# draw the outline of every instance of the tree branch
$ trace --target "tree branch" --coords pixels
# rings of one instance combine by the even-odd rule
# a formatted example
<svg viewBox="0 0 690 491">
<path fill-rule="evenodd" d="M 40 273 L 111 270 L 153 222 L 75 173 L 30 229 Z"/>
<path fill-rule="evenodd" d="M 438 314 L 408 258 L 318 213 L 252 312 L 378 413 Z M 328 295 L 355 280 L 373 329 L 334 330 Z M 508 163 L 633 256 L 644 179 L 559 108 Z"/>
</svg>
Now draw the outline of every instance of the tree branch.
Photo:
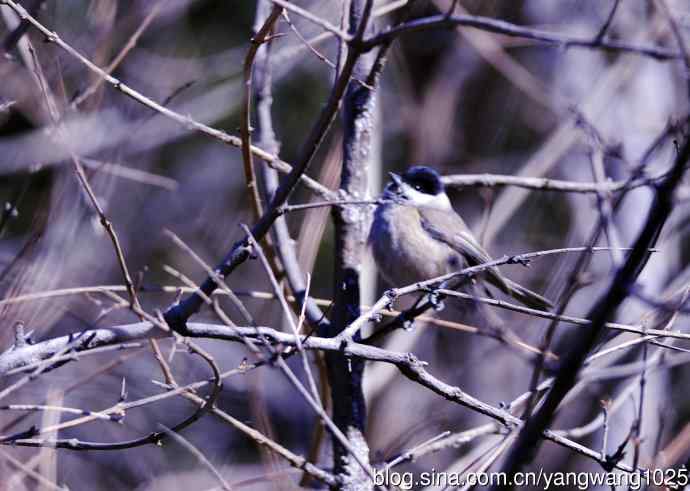
<svg viewBox="0 0 690 491">
<path fill-rule="evenodd" d="M 522 430 L 519 438 L 511 452 L 504 468 L 509 475 L 516 473 L 533 458 L 540 446 L 541 435 L 545 428 L 550 425 L 561 402 L 577 381 L 577 376 L 590 351 L 594 348 L 601 338 L 606 324 L 615 314 L 618 308 L 629 295 L 634 283 L 649 259 L 649 249 L 654 246 L 674 204 L 674 191 L 681 181 L 687 162 L 690 157 L 690 137 L 686 137 L 668 177 L 655 187 L 655 197 L 644 226 L 624 264 L 617 272 L 606 291 L 587 316 L 592 322 L 590 328 L 577 338 L 573 347 L 563 358 L 553 385 L 539 409 L 528 421 Z"/>
<path fill-rule="evenodd" d="M 438 379 L 428 372 L 425 367 L 426 363 L 417 359 L 412 353 L 398 353 L 354 342 L 342 342 L 336 339 L 312 336 L 301 339 L 304 349 L 339 353 L 347 358 L 358 358 L 370 361 L 389 363 L 395 366 L 409 379 L 432 391 L 446 399 L 489 417 L 510 428 L 523 425 L 522 421 L 508 411 L 490 405 Z M 151 338 L 160 338 L 170 335 L 149 322 L 141 322 L 108 328 L 89 330 L 76 334 L 68 335 L 14 349 L 0 356 L 0 376 L 9 370 L 42 360 L 46 360 L 56 353 L 68 346 L 76 353 L 84 350 L 107 345 Z M 187 336 L 194 338 L 207 338 L 245 343 L 243 338 L 249 338 L 259 341 L 265 340 L 275 345 L 296 346 L 297 342 L 292 334 L 285 333 L 266 327 L 230 327 L 223 325 L 190 322 L 187 326 Z M 544 430 L 543 437 L 600 463 L 604 462 L 599 452 L 592 450 L 550 430 Z M 630 472 L 632 468 L 623 464 L 617 464 L 617 468 Z M 193 384 L 195 388 L 201 388 L 209 382 Z M 66 443 L 64 448 L 70 448 Z"/>
<path fill-rule="evenodd" d="M 526 39 L 561 48 L 579 48 L 600 49 L 606 51 L 635 54 L 648 57 L 660 61 L 680 59 L 682 55 L 678 52 L 664 48 L 652 46 L 640 46 L 618 41 L 611 41 L 595 38 L 584 38 L 571 36 L 520 26 L 504 21 L 481 16 L 465 15 L 454 15 L 450 16 L 441 14 L 413 20 L 391 28 L 365 40 L 360 49 L 369 50 L 403 34 L 433 29 L 461 26 L 470 27 L 511 37 Z"/>
<path fill-rule="evenodd" d="M 337 440 L 333 440 L 335 473 L 343 480 L 341 489 L 348 491 L 363 491 L 372 489 L 372 483 L 366 474 L 355 463 L 355 457 L 369 463 L 369 448 L 365 437 L 366 411 L 362 385 L 364 361 L 360 359 L 350 359 L 337 352 L 330 352 L 325 355 L 331 392 L 334 422 L 347 437 L 357 455 L 351 455 Z M 334 304 L 331 324 L 327 334 L 330 338 L 336 336 L 351 322 L 359 316 L 360 296 L 360 272 L 366 240 L 367 208 L 358 206 L 344 205 L 332 209 L 335 232 L 335 268 L 333 291 Z M 376 96 L 371 88 L 352 82 L 348 87 L 343 103 L 343 160 L 339 194 L 352 199 L 367 199 L 367 179 L 373 134 L 375 130 L 373 113 Z M 349 32 L 355 41 L 360 41 L 365 33 L 373 4 L 372 0 L 351 0 L 348 18 Z M 372 67 L 373 59 L 370 54 L 360 58 L 359 52 L 341 42 L 341 49 L 347 49 L 345 65 L 354 57 L 358 58 L 353 70 L 353 77 L 363 80 Z"/>
</svg>

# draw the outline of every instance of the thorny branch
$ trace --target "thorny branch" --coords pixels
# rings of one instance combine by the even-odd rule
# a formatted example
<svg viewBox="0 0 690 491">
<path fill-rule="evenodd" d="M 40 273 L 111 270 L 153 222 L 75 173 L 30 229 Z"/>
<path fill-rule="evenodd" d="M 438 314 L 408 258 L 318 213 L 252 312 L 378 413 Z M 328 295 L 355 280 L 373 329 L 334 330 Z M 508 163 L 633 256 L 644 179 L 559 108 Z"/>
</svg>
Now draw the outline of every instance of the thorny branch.
<svg viewBox="0 0 690 491">
<path fill-rule="evenodd" d="M 450 401 L 472 409 L 491 418 L 508 427 L 518 426 L 522 424 L 519 419 L 503 409 L 494 407 L 467 394 L 457 387 L 449 385 L 436 378 L 425 369 L 426 364 L 410 353 L 397 353 L 374 347 L 352 342 L 344 346 L 336 339 L 311 336 L 302 340 L 303 349 L 331 352 L 367 360 L 392 364 L 398 368 L 403 375 Z M 277 345 L 296 346 L 297 341 L 293 335 L 284 333 L 265 327 L 229 327 L 222 325 L 189 322 L 188 327 L 188 337 L 216 339 L 229 341 L 242 342 L 244 337 L 259 340 L 263 339 Z M 100 329 L 84 332 L 80 338 L 89 341 L 71 345 L 73 350 L 77 350 L 152 337 L 159 338 L 165 334 L 148 322 L 142 322 L 109 329 Z M 20 348 L 20 355 L 3 363 L 15 368 L 25 360 L 50 359 L 50 353 L 70 343 L 70 335 L 44 342 Z M 582 455 L 600 460 L 600 454 L 549 430 L 544 430 L 544 438 L 569 448 Z M 622 464 L 618 468 L 629 471 L 629 467 Z M 12 444 L 24 444 L 21 440 L 14 440 Z M 34 445 L 39 442 L 29 440 L 27 444 Z M 68 443 L 63 443 L 65 448 L 71 448 Z M 12 352 L 2 356 L 11 356 Z"/>
<path fill-rule="evenodd" d="M 70 106 L 71 111 L 104 83 L 150 109 L 186 127 L 241 149 L 257 223 L 235 243 L 198 289 L 177 289 L 189 294 L 158 317 L 145 313 L 137 297 L 138 287 L 130 276 L 118 238 L 89 184 L 80 161 L 74 156 L 75 170 L 115 247 L 125 284 L 132 308 L 143 322 L 84 331 L 35 343 L 18 328 L 14 346 L 0 355 L 0 376 L 33 370 L 0 393 L 1 399 L 39 376 L 85 356 L 142 346 L 136 341 L 149 339 L 165 377 L 164 393 L 133 401 L 122 401 L 107 410 L 91 412 L 67 406 L 7 404 L 0 409 L 78 414 L 79 418 L 39 429 L 34 427 L 0 437 L 0 444 L 87 450 L 121 449 L 159 442 L 166 434 L 176 439 L 203 462 L 227 490 L 229 484 L 206 458 L 176 432 L 209 412 L 333 489 L 371 489 L 374 469 L 364 431 L 366 414 L 361 382 L 366 361 L 391 365 L 409 380 L 447 400 L 493 419 L 491 423 L 460 433 L 441 432 L 384 464 L 387 469 L 433 452 L 492 434 L 510 434 L 477 468 L 487 470 L 519 433 L 505 468 L 512 473 L 524 466 L 545 439 L 599 463 L 602 467 L 633 471 L 638 469 L 637 451 L 632 466 L 605 453 L 610 419 L 621 404 L 622 395 L 605 411 L 604 416 L 571 431 L 554 431 L 549 428 L 560 404 L 591 380 L 637 375 L 643 388 L 648 368 L 686 363 L 686 350 L 670 342 L 690 339 L 690 334 L 671 329 L 672 322 L 649 328 L 644 320 L 635 325 L 610 322 L 618 306 L 628 297 L 651 252 L 671 209 L 690 155 L 690 139 L 686 138 L 671 170 L 648 177 L 639 165 L 627 180 L 605 181 L 602 153 L 597 156 L 595 183 L 486 174 L 445 176 L 447 187 L 479 186 L 484 187 L 516 186 L 534 190 L 594 194 L 600 198 L 600 216 L 610 221 L 616 208 L 611 204 L 633 188 L 650 187 L 656 198 L 633 249 L 614 248 L 616 257 L 626 257 L 613 278 L 606 278 L 610 285 L 586 319 L 517 306 L 501 300 L 454 291 L 455 281 L 479 276 L 486 268 L 511 264 L 527 265 L 532 258 L 575 251 L 588 253 L 614 249 L 591 247 L 558 249 L 515 255 L 389 291 L 370 307 L 360 308 L 358 273 L 362 256 L 364 214 L 380 201 L 366 199 L 367 158 L 371 143 L 373 100 L 388 47 L 406 33 L 454 27 L 466 27 L 560 48 L 582 48 L 642 56 L 657 61 L 681 60 L 690 67 L 681 32 L 664 0 L 657 1 L 679 45 L 679 51 L 611 39 L 607 34 L 621 1 L 615 0 L 603 26 L 594 37 L 578 37 L 526 27 L 482 16 L 446 14 L 415 19 L 407 18 L 378 34 L 369 29 L 373 0 L 351 0 L 348 25 L 340 28 L 306 9 L 283 0 L 270 0 L 274 7 L 251 42 L 244 66 L 245 98 L 239 138 L 167 108 L 110 75 L 161 11 L 162 1 L 157 2 L 113 62 L 104 70 L 37 20 L 38 10 L 28 11 L 15 0 L 0 0 L 23 20 L 7 41 L 13 43 L 31 26 L 99 77 Z M 379 317 L 398 297 L 415 293 L 454 297 L 552 320 L 586 327 L 578 332 L 579 343 L 563 357 L 547 353 L 548 343 L 539 348 L 520 341 L 519 346 L 558 360 L 558 375 L 539 384 L 539 369 L 530 392 L 499 408 L 433 376 L 414 354 L 375 347 L 358 339 L 362 328 Z M 271 120 L 270 62 L 267 43 L 283 8 L 313 24 L 341 43 L 340 68 L 326 102 L 292 166 L 280 158 Z M 262 366 L 278 366 L 332 434 L 336 456 L 333 473 L 323 470 L 215 406 L 225 377 Z M 309 294 L 284 214 L 324 206 L 333 207 L 336 236 L 334 307 L 330 322 Z M 213 294 L 232 294 L 222 280 L 256 253 L 268 273 L 273 292 L 290 326 L 290 333 L 256 325 L 243 304 L 247 327 L 235 326 L 220 308 Z M 73 438 L 42 438 L 44 434 L 98 420 L 120 421 L 128 409 L 179 396 L 195 404 L 195 412 L 171 429 L 166 428 L 133 440 L 108 443 L 84 441 Z M 345 129 L 343 173 L 338 193 L 305 175 L 343 104 Z M 203 358 L 212 369 L 213 378 L 179 386 L 156 340 L 170 336 L 170 326 L 176 341 Z M 250 365 L 222 373 L 215 359 L 187 338 L 206 338 L 265 347 L 269 355 Z M 276 274 L 268 266 L 259 241 L 271 234 L 301 315 L 296 324 Z M 306 352 L 311 350 L 327 354 L 334 407 L 332 418 L 321 400 Z M 595 359 L 642 344 L 643 361 L 619 365 L 604 376 L 595 369 L 581 370 Z M 636 338 L 589 355 L 607 329 L 636 334 Z M 432 301 L 405 312 L 374 334 L 382 336 L 426 311 Z M 596 451 L 568 437 L 587 435 L 604 425 L 605 433 L 603 451 Z M 225 325 L 189 321 L 205 302 L 214 308 Z M 290 199 L 300 182 L 325 201 L 291 205 Z M 252 158 L 261 158 L 268 207 L 263 211 Z M 309 384 L 306 389 L 284 359 L 298 352 Z M 97 290 L 88 287 L 72 289 L 66 293 L 100 292 L 111 296 L 118 308 L 124 302 L 110 287 Z M 258 146 L 252 145 L 251 94 L 257 99 Z M 661 349 L 647 359 L 648 344 L 682 352 L 680 356 L 664 360 Z M 654 309 L 669 310 L 674 321 L 684 306 L 648 301 Z M 41 293 L 0 300 L 0 306 L 41 297 Z M 304 335 L 300 328 L 304 316 L 316 330 L 317 335 Z M 536 413 L 530 416 L 533 401 L 546 392 L 546 396 Z M 211 394 L 204 399 L 195 391 L 211 384 Z M 406 2 L 393 2 L 382 9 L 395 10 Z M 308 47 L 314 49 L 291 22 L 291 27 Z M 527 407 L 524 420 L 515 415 L 519 407 Z M 175 276 L 193 287 L 194 283 L 180 273 Z M 276 171 L 288 174 L 279 184 Z M 638 434 L 643 402 L 639 400 Z"/>
</svg>

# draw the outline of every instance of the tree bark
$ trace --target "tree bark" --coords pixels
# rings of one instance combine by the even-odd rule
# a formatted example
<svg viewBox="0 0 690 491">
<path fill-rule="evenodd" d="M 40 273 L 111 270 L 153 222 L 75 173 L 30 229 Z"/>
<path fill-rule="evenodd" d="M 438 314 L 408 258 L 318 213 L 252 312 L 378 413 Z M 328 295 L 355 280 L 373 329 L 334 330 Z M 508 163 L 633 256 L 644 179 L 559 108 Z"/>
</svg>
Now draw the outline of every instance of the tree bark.
<svg viewBox="0 0 690 491">
<path fill-rule="evenodd" d="M 334 305 L 330 335 L 335 336 L 360 315 L 360 278 L 365 249 L 369 216 L 369 208 L 358 206 L 342 206 L 332 208 L 335 227 L 335 262 Z M 348 199 L 356 200 L 367 199 L 367 175 L 372 153 L 372 142 L 375 118 L 375 96 L 372 90 L 355 81 L 351 81 L 343 101 L 343 160 L 340 187 L 340 193 Z M 369 448 L 364 435 L 366 420 L 366 407 L 362 388 L 363 360 L 344 357 L 338 353 L 331 353 L 326 356 L 331 389 L 334 421 L 347 437 L 363 462 L 369 462 Z M 343 480 L 339 489 L 360 491 L 372 489 L 372 483 L 358 462 L 334 439 L 334 462 L 335 474 Z M 353 35 L 362 20 L 367 1 L 363 0 L 353 0 L 350 5 L 349 20 L 349 30 Z M 366 80 L 374 61 L 373 52 L 359 58 L 353 73 L 354 79 Z"/>
</svg>

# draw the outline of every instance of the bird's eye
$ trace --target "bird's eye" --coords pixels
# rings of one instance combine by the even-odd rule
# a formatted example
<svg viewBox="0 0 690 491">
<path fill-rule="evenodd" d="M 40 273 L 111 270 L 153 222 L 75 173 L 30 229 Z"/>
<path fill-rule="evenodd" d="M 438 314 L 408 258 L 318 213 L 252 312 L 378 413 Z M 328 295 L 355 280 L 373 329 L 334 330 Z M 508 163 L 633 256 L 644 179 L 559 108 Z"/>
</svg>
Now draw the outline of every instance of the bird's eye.
<svg viewBox="0 0 690 491">
<path fill-rule="evenodd" d="M 421 191 L 421 186 L 419 185 L 415 185 L 414 188 L 415 190 L 420 191 Z"/>
</svg>

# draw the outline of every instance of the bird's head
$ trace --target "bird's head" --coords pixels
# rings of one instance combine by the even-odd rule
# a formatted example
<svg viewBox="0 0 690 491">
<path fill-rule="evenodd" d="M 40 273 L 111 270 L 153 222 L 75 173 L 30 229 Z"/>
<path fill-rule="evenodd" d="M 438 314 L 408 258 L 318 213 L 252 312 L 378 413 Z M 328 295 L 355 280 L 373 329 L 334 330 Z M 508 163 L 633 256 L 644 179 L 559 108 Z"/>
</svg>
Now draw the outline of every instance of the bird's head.
<svg viewBox="0 0 690 491">
<path fill-rule="evenodd" d="M 448 210 L 452 209 L 450 203 L 440 176 L 437 171 L 430 167 L 424 166 L 413 166 L 401 175 L 393 173 L 389 173 L 391 180 L 386 187 L 384 191 L 384 199 L 388 199 L 404 205 L 420 207 L 428 207 Z"/>
</svg>

